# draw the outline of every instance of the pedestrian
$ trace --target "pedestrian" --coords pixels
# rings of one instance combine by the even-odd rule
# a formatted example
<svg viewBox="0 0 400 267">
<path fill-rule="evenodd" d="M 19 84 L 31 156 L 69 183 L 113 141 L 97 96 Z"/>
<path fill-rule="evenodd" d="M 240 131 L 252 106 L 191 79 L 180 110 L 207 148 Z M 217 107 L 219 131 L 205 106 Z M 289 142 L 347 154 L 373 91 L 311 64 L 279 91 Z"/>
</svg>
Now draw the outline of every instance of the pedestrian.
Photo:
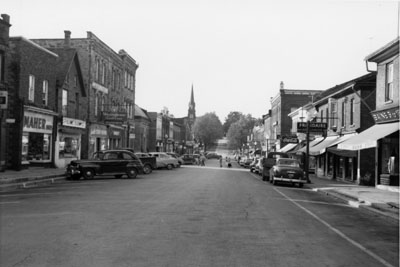
<svg viewBox="0 0 400 267">
<path fill-rule="evenodd" d="M 219 159 L 220 165 L 221 168 L 222 166 L 222 157 L 221 155 Z"/>
<path fill-rule="evenodd" d="M 200 157 L 201 166 L 205 166 L 205 161 L 206 159 L 204 155 L 202 154 Z"/>
</svg>

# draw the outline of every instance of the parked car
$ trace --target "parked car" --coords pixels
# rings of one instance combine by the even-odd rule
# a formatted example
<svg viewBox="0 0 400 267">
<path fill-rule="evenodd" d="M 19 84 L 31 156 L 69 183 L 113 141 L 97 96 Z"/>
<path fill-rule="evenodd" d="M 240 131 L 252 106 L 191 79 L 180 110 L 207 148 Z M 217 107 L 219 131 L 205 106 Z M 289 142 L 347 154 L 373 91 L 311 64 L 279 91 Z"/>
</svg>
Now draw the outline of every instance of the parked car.
<svg viewBox="0 0 400 267">
<path fill-rule="evenodd" d="M 187 164 L 192 165 L 196 163 L 196 160 L 194 155 L 192 154 L 184 154 L 180 157 L 183 162 L 182 164 Z"/>
<path fill-rule="evenodd" d="M 267 157 L 263 157 L 262 160 L 263 165 L 262 180 L 265 181 L 269 181 L 270 170 L 272 167 L 272 166 L 276 164 L 276 160 L 280 158 L 289 158 L 289 156 L 287 153 L 281 152 L 269 152 L 267 155 Z"/>
<path fill-rule="evenodd" d="M 257 164 L 259 159 L 258 158 L 254 158 L 250 164 L 249 165 L 250 172 L 251 172 L 255 171 L 256 167 Z"/>
<path fill-rule="evenodd" d="M 179 161 L 175 158 L 171 156 L 164 152 L 150 152 L 149 154 L 155 157 L 156 157 L 156 162 L 157 168 L 166 168 L 169 170 L 179 167 Z"/>
<path fill-rule="evenodd" d="M 293 185 L 297 183 L 299 187 L 303 187 L 303 184 L 307 182 L 305 177 L 304 172 L 299 163 L 296 159 L 288 158 L 280 158 L 276 160 L 276 164 L 270 169 L 270 182 L 275 185 L 279 182 L 287 183 L 291 183 Z"/>
<path fill-rule="evenodd" d="M 254 172 L 260 175 L 262 175 L 263 171 L 262 157 L 261 159 L 260 157 L 255 167 L 255 171 Z"/>
<path fill-rule="evenodd" d="M 151 173 L 154 169 L 158 169 L 157 168 L 156 158 L 147 153 L 145 153 L 139 152 L 141 153 L 135 153 L 136 156 L 140 159 L 144 166 L 144 173 L 147 174 Z"/>
<path fill-rule="evenodd" d="M 212 158 L 217 159 L 218 159 L 222 156 L 214 152 L 209 152 L 205 155 L 207 159 L 214 159 Z"/>
<path fill-rule="evenodd" d="M 92 159 L 86 160 L 75 160 L 71 161 L 71 163 L 67 165 L 67 178 L 74 179 L 80 179 L 82 176 L 86 179 L 91 179 L 99 175 L 112 175 L 120 179 L 123 175 L 127 175 L 129 179 L 130 178 L 135 178 L 139 173 L 143 173 L 143 165 L 139 158 L 133 153 L 129 151 L 125 150 L 102 150 L 104 151 L 95 152 L 92 157 Z"/>
<path fill-rule="evenodd" d="M 250 164 L 253 162 L 253 158 L 245 158 L 243 162 L 243 167 L 246 168 L 250 168 Z"/>
<path fill-rule="evenodd" d="M 180 158 L 178 154 L 171 152 L 165 152 L 169 155 L 172 156 L 172 157 L 177 159 L 179 163 L 179 167 L 183 164 L 183 160 Z"/>
</svg>

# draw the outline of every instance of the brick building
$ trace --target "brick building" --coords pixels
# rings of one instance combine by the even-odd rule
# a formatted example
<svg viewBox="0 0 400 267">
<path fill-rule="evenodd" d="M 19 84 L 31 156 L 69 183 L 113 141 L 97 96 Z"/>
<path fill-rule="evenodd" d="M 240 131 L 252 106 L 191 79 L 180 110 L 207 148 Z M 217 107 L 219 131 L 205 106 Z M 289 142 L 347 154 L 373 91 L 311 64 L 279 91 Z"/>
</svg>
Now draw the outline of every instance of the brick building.
<svg viewBox="0 0 400 267">
<path fill-rule="evenodd" d="M 287 143 L 282 141 L 282 137 L 291 136 L 292 121 L 288 114 L 292 112 L 302 106 L 308 103 L 313 101 L 314 96 L 322 92 L 321 90 L 311 90 L 289 89 L 284 89 L 284 85 L 281 81 L 279 93 L 271 99 L 271 114 L 270 118 L 271 124 L 271 130 L 270 139 L 275 140 L 274 144 L 270 144 L 270 148 L 278 150 L 282 147 L 286 146 Z"/>
<path fill-rule="evenodd" d="M 6 138 L 7 127 L 8 109 L 9 106 L 8 101 L 8 97 L 9 89 L 7 81 L 8 77 L 8 71 L 6 67 L 7 61 L 9 60 L 8 56 L 9 44 L 9 30 L 11 26 L 10 22 L 10 18 L 7 14 L 2 14 L 0 21 L 0 171 L 4 171 L 6 168 L 6 143 L 7 145 Z"/>
<path fill-rule="evenodd" d="M 87 109 L 87 131 L 82 141 L 82 157 L 86 158 L 94 152 L 100 150 L 110 148 L 127 147 L 134 148 L 134 121 L 135 99 L 135 88 L 136 72 L 138 65 L 134 59 L 125 51 L 121 50 L 117 53 L 95 35 L 91 32 L 87 32 L 87 38 L 71 38 L 71 31 L 65 31 L 64 39 L 33 39 L 33 41 L 47 48 L 55 48 L 68 47 L 75 48 L 78 52 L 84 79 L 84 84 L 87 89 L 88 102 Z"/>
<path fill-rule="evenodd" d="M 57 117 L 58 116 L 56 102 L 56 68 L 58 55 L 51 51 L 23 37 L 10 37 L 9 42 L 9 52 L 7 56 L 8 60 L 5 66 L 9 74 L 7 78 L 7 82 L 9 86 L 9 101 L 8 118 L 16 120 L 8 126 L 6 139 L 7 141 L 7 167 L 15 169 L 19 169 L 29 166 L 45 166 L 49 167 L 54 165 L 54 146 Z"/>
</svg>

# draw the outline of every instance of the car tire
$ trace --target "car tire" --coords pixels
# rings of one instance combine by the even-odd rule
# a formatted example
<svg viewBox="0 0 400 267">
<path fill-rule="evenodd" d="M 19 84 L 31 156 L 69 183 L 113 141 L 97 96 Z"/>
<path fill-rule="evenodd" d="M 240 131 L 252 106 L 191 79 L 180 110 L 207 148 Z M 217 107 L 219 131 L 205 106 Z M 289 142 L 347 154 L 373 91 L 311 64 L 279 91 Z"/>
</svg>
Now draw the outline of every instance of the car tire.
<svg viewBox="0 0 400 267">
<path fill-rule="evenodd" d="M 133 179 L 137 177 L 138 171 L 136 169 L 132 168 L 133 169 L 129 169 L 127 172 L 127 174 L 128 178 Z"/>
<path fill-rule="evenodd" d="M 144 165 L 143 170 L 144 174 L 150 174 L 152 171 L 152 169 L 150 165 L 149 164 L 145 164 L 147 165 Z"/>
<path fill-rule="evenodd" d="M 173 169 L 173 165 L 171 164 L 169 164 L 165 167 L 169 170 L 172 170 Z"/>
<path fill-rule="evenodd" d="M 83 177 L 86 179 L 93 179 L 95 174 L 94 170 L 92 169 L 85 169 L 81 172 L 83 173 Z"/>
</svg>

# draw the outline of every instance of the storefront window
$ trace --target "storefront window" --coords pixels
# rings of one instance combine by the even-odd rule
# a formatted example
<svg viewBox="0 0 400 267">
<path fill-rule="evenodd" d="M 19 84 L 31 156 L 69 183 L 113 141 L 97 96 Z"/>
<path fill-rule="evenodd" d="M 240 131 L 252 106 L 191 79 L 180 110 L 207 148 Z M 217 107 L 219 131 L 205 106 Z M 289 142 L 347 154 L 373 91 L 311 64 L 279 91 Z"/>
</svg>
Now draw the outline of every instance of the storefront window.
<svg viewBox="0 0 400 267">
<path fill-rule="evenodd" d="M 381 155 L 381 173 L 383 174 L 398 175 L 399 173 L 399 139 L 394 138 L 390 136 L 387 138 L 382 139 Z M 398 134 L 398 132 L 394 134 Z"/>
<path fill-rule="evenodd" d="M 73 158 L 77 157 L 78 153 L 78 148 L 79 150 L 78 144 L 79 142 L 78 138 L 72 137 L 64 137 L 66 136 L 62 137 L 59 143 L 59 158 Z"/>
<path fill-rule="evenodd" d="M 24 133 L 22 143 L 22 160 L 37 161 L 50 160 L 50 156 L 51 150 L 50 148 L 51 144 L 51 135 L 47 134 L 30 132 L 32 133 Z"/>
</svg>

